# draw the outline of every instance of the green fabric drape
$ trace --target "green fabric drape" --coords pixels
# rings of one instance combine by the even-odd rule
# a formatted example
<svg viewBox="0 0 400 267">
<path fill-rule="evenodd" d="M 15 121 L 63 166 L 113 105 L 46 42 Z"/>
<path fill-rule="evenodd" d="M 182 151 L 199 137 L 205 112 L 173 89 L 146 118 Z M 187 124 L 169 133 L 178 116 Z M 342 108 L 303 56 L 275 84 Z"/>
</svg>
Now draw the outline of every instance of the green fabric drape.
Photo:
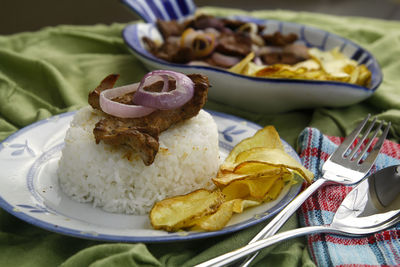
<svg viewBox="0 0 400 267">
<path fill-rule="evenodd" d="M 77 109 L 87 104 L 87 93 L 92 89 L 106 76 L 111 73 L 121 74 L 118 85 L 137 82 L 147 71 L 140 62 L 131 54 L 121 38 L 121 32 L 125 24 L 107 25 L 79 26 L 61 26 L 45 28 L 36 32 L 27 32 L 6 36 L 0 36 L 0 141 L 19 129 L 34 122 L 56 114 Z M 298 134 L 307 126 L 319 128 L 324 134 L 345 136 L 368 112 L 392 123 L 390 139 L 399 142 L 400 136 L 400 93 L 398 86 L 400 79 L 400 22 L 357 17 L 341 17 L 322 14 L 276 10 L 246 13 L 242 11 L 209 7 L 202 10 L 211 14 L 222 16 L 241 13 L 265 19 L 269 18 L 305 24 L 324 29 L 353 40 L 374 54 L 382 67 L 384 78 L 382 85 L 372 97 L 356 105 L 343 108 L 323 108 L 289 112 L 277 115 L 255 114 L 217 103 L 211 100 L 207 103 L 206 108 L 236 115 L 263 125 L 273 124 L 285 140 L 295 147 Z M 93 241 L 64 236 L 37 228 L 16 218 L 0 209 L 0 266 L 190 266 L 245 244 L 264 226 L 266 222 L 233 234 L 201 240 L 168 244 L 124 244 Z M 303 237 L 266 248 L 257 259 L 256 266 L 314 266 Z M 283 230 L 298 227 L 297 217 L 295 214 L 285 225 Z"/>
</svg>

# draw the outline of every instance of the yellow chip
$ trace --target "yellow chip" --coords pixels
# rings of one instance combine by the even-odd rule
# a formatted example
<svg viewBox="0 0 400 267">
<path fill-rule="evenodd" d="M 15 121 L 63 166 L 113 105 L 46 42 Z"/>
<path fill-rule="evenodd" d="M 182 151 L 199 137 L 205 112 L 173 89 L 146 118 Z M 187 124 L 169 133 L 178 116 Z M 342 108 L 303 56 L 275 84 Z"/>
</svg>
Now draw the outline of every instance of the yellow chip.
<svg viewBox="0 0 400 267">
<path fill-rule="evenodd" d="M 371 78 L 371 73 L 364 64 L 360 65 L 354 60 L 349 58 L 339 51 L 339 48 L 335 48 L 329 51 L 325 51 L 315 48 L 309 48 L 308 53 L 311 58 L 293 65 L 284 64 L 262 65 L 256 64 L 252 62 L 255 56 L 254 52 L 249 53 L 247 56 L 229 70 L 229 71 L 240 74 L 251 76 L 269 78 L 299 79 L 318 80 L 326 80 L 337 81 L 367 86 Z"/>
<path fill-rule="evenodd" d="M 244 209 L 251 207 L 253 207 L 261 204 L 263 202 L 253 200 L 241 199 L 233 199 L 235 200 L 230 200 L 234 202 L 233 208 L 233 212 L 236 213 L 242 213 Z"/>
<path fill-rule="evenodd" d="M 231 174 L 232 176 L 237 175 L 237 176 L 246 174 L 249 175 L 257 173 L 263 173 L 268 171 L 271 169 L 279 169 L 279 166 L 268 164 L 264 162 L 254 161 L 246 161 L 236 165 Z"/>
<path fill-rule="evenodd" d="M 248 54 L 248 55 L 235 65 L 231 67 L 228 71 L 236 73 L 241 74 L 243 70 L 248 64 L 248 63 L 252 61 L 255 56 L 254 52 L 252 52 Z"/>
<path fill-rule="evenodd" d="M 270 201 L 274 200 L 278 197 L 284 186 L 284 179 L 277 179 L 272 186 L 265 196 L 263 200 L 264 201 Z"/>
<path fill-rule="evenodd" d="M 194 226 L 190 229 L 192 230 L 196 230 L 215 231 L 222 229 L 228 223 L 231 218 L 233 214 L 233 211 L 234 201 L 229 201 L 221 204 L 215 212 L 209 215 L 203 217 L 199 219 L 194 222 Z"/>
<path fill-rule="evenodd" d="M 252 62 L 250 62 L 242 69 L 241 74 L 249 76 L 256 76 L 256 73 L 260 70 L 264 68 L 266 66 L 260 65 L 258 65 Z"/>
<path fill-rule="evenodd" d="M 253 200 L 262 201 L 267 193 L 274 183 L 279 177 L 267 177 L 269 178 L 262 177 L 265 179 L 249 180 L 242 180 L 233 182 L 224 188 L 223 187 L 222 192 L 225 196 L 227 200 L 238 199 L 236 198 L 244 199 L 248 199 Z"/>
<path fill-rule="evenodd" d="M 212 179 L 214 183 L 217 187 L 222 188 L 231 183 L 235 181 L 252 179 L 256 179 L 262 176 L 270 176 L 279 175 L 281 172 L 280 167 L 274 166 L 266 166 L 266 164 L 258 164 L 257 162 L 253 165 L 258 165 L 254 167 L 263 166 L 264 166 L 264 169 L 254 170 L 251 172 L 241 174 L 237 174 L 232 172 L 228 172 L 221 174 L 217 177 L 213 178 Z M 251 169 L 251 166 L 248 166 L 248 169 Z M 248 164 L 252 165 L 251 163 Z"/>
<path fill-rule="evenodd" d="M 248 161 L 252 161 L 261 162 L 279 167 L 280 166 L 293 170 L 299 173 L 308 183 L 312 182 L 314 176 L 313 173 L 304 167 L 296 160 L 284 151 L 280 149 L 269 149 L 262 147 L 256 147 L 254 148 L 240 152 L 237 156 L 234 163 L 235 167 L 244 162 Z"/>
<path fill-rule="evenodd" d="M 150 219 L 152 226 L 156 229 L 163 229 L 167 231 L 176 231 L 183 228 L 187 228 L 193 226 L 196 219 L 209 214 L 215 212 L 224 200 L 223 196 L 219 190 L 211 191 L 204 189 L 199 189 L 188 194 L 165 199 L 155 204 L 150 212 Z"/>
<path fill-rule="evenodd" d="M 283 180 L 283 176 L 291 174 L 286 168 L 279 168 L 277 172 L 276 170 L 273 174 L 264 176 L 260 176 L 253 178 L 238 180 L 232 182 L 222 189 L 222 192 L 225 196 L 225 200 L 240 199 L 248 199 L 253 200 L 260 201 L 264 200 L 266 195 L 274 184 L 276 180 L 280 179 Z"/>
<path fill-rule="evenodd" d="M 233 171 L 235 160 L 237 155 L 243 151 L 247 150 L 251 148 L 257 147 L 274 148 L 284 150 L 284 147 L 278 134 L 276 130 L 273 126 L 267 126 L 262 129 L 258 130 L 253 136 L 245 139 L 238 143 L 231 151 L 227 157 L 224 162 L 220 167 L 220 172 Z"/>
</svg>

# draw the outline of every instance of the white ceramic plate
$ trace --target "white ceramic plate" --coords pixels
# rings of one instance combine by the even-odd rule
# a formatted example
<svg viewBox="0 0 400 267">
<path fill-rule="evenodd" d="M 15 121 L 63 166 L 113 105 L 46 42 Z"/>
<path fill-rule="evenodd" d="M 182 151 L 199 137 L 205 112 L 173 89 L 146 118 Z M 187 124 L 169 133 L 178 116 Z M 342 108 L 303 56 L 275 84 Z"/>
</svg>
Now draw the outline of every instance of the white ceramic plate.
<svg viewBox="0 0 400 267">
<path fill-rule="evenodd" d="M 158 242 L 188 240 L 220 235 L 230 233 L 258 223 L 268 218 L 280 210 L 297 195 L 301 187 L 301 183 L 285 188 L 279 199 L 248 210 L 241 214 L 235 215 L 227 227 L 220 231 L 212 232 L 189 232 L 171 233 L 152 229 L 147 216 L 139 216 L 118 214 L 106 212 L 99 208 L 95 208 L 90 204 L 79 203 L 71 199 L 60 190 L 56 173 L 58 161 L 60 157 L 66 131 L 75 112 L 70 112 L 35 123 L 13 134 L 0 144 L 0 205 L 4 210 L 25 221 L 39 227 L 62 234 L 89 239 L 123 242 Z M 222 158 L 226 157 L 229 151 L 242 139 L 252 135 L 261 127 L 253 123 L 230 115 L 210 111 L 218 126 L 220 151 Z M 286 150 L 296 159 L 300 160 L 297 154 L 287 143 L 283 141 Z"/>
<path fill-rule="evenodd" d="M 166 0 L 160 1 L 122 0 L 126 5 L 144 19 L 148 23 L 140 23 L 129 25 L 122 31 L 125 42 L 132 52 L 149 70 L 160 69 L 167 69 L 187 73 L 201 73 L 208 76 L 213 87 L 209 90 L 209 98 L 218 102 L 227 104 L 245 110 L 264 113 L 277 113 L 294 110 L 321 107 L 344 107 L 360 102 L 371 96 L 382 82 L 382 75 L 379 65 L 373 55 L 358 45 L 351 41 L 331 33 L 304 25 L 273 20 L 263 20 L 247 17 L 237 16 L 233 18 L 265 25 L 267 34 L 278 31 L 284 33 L 296 33 L 299 37 L 298 42 L 310 47 L 316 47 L 322 50 L 330 50 L 338 46 L 342 53 L 358 62 L 366 65 L 372 73 L 372 80 L 368 88 L 342 82 L 284 79 L 272 79 L 251 77 L 232 73 L 220 68 L 204 66 L 193 66 L 170 63 L 157 58 L 147 51 L 142 41 L 143 36 L 162 42 L 162 37 L 154 23 L 157 18 L 165 20 L 176 19 L 181 20 L 195 12 L 195 6 L 191 0 Z"/>
</svg>

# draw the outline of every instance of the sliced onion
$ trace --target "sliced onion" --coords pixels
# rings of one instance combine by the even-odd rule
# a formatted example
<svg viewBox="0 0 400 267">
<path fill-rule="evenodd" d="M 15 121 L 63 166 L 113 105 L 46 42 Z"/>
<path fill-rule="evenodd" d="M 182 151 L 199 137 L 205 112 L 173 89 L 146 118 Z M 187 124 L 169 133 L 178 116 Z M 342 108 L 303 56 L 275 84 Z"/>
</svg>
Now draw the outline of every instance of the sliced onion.
<svg viewBox="0 0 400 267">
<path fill-rule="evenodd" d="M 167 75 L 153 75 L 147 78 L 147 84 L 152 84 L 158 81 L 160 81 L 160 77 L 163 82 L 163 87 L 161 91 L 162 92 L 167 92 L 169 89 L 169 80 Z"/>
<path fill-rule="evenodd" d="M 173 109 L 181 106 L 188 102 L 193 96 L 194 92 L 194 84 L 190 78 L 184 74 L 177 72 L 165 70 L 157 70 L 149 73 L 144 76 L 133 98 L 133 103 L 139 105 L 164 110 Z M 172 77 L 176 82 L 176 87 L 174 90 L 168 91 L 168 88 L 164 91 L 158 92 L 152 92 L 144 90 L 144 87 L 149 84 L 148 80 L 152 80 L 155 78 L 152 76 L 159 76 L 163 77 L 164 81 L 164 85 L 163 90 L 164 90 L 166 84 L 168 84 L 168 78 L 166 81 L 164 77 Z"/>
<path fill-rule="evenodd" d="M 211 57 L 215 64 L 222 67 L 228 68 L 233 66 L 240 62 L 240 58 L 232 56 L 225 55 L 217 52 L 214 52 Z"/>
<path fill-rule="evenodd" d="M 260 57 L 255 57 L 254 59 L 254 63 L 258 66 L 262 66 L 263 64 L 263 63 Z"/>
<path fill-rule="evenodd" d="M 212 53 L 216 45 L 216 39 L 215 41 L 216 36 L 214 33 L 202 31 L 203 30 L 195 30 L 192 28 L 187 28 L 182 34 L 180 42 L 180 47 L 189 47 L 193 49 L 194 55 L 197 58 L 201 58 L 207 56 Z"/>
<path fill-rule="evenodd" d="M 112 100 L 114 98 L 136 91 L 140 84 L 138 83 L 129 85 L 115 88 L 102 91 L 100 94 L 100 98 L 99 100 L 102 111 L 106 113 L 117 117 L 124 118 L 136 118 L 145 116 L 151 113 L 157 109 L 138 105 L 129 105 L 120 103 Z"/>
<path fill-rule="evenodd" d="M 247 23 L 246 23 L 240 26 L 237 30 L 239 32 L 243 32 L 251 34 L 257 34 L 258 32 L 258 27 L 255 23 L 249 22 Z"/>
</svg>

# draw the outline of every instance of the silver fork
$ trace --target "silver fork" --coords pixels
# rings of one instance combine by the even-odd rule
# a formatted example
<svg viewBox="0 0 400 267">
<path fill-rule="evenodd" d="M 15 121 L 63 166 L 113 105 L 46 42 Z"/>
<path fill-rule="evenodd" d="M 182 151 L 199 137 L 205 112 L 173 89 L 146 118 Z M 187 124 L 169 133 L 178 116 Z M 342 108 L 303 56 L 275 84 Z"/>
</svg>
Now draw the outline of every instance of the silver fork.
<svg viewBox="0 0 400 267">
<path fill-rule="evenodd" d="M 376 118 L 370 123 L 367 129 L 355 147 L 351 149 L 353 143 L 365 127 L 371 115 L 368 115 L 345 139 L 342 143 L 328 159 L 322 167 L 322 176 L 314 182 L 305 190 L 301 193 L 282 210 L 275 216 L 273 220 L 254 237 L 249 243 L 250 244 L 267 237 L 274 235 L 294 212 L 301 206 L 303 202 L 319 188 L 328 184 L 341 184 L 345 185 L 354 184 L 360 182 L 370 170 L 374 163 L 386 138 L 391 125 L 390 121 L 387 125 L 379 139 L 374 146 L 367 157 L 362 161 L 363 157 L 371 147 L 374 138 L 376 138 L 385 121 L 381 121 L 371 136 L 369 141 L 362 150 L 358 152 L 364 142 L 371 132 L 374 127 L 376 122 Z M 246 258 L 244 262 L 239 266 L 248 266 L 260 252 L 257 252 Z M 210 265 L 200 265 L 203 266 L 213 266 L 212 260 L 210 260 Z"/>
</svg>

